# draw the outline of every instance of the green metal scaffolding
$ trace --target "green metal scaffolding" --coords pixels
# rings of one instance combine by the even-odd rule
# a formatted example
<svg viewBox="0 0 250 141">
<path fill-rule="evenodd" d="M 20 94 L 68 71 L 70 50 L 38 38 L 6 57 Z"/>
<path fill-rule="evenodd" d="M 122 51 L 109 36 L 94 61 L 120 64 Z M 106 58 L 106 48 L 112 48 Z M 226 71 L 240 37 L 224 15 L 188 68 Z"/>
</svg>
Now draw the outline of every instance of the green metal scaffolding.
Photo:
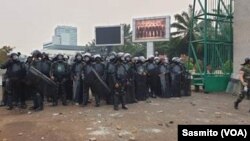
<svg viewBox="0 0 250 141">
<path fill-rule="evenodd" d="M 233 0 L 194 0 L 193 2 L 192 25 L 191 23 L 189 49 L 189 55 L 195 65 L 195 73 L 193 73 L 193 79 L 192 83 L 196 88 L 202 86 L 205 92 L 216 92 L 225 91 L 232 72 L 233 50 L 233 14 L 234 6 Z"/>
</svg>

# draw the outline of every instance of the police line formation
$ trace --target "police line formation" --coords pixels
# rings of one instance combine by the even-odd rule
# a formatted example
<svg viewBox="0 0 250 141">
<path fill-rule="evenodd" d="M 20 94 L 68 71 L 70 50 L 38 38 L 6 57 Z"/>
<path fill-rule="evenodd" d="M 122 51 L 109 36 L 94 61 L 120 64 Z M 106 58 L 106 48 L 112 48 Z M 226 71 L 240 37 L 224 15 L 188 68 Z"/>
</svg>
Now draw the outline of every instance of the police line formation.
<svg viewBox="0 0 250 141">
<path fill-rule="evenodd" d="M 72 62 L 62 54 L 57 54 L 54 58 L 50 58 L 47 54 L 36 50 L 31 53 L 33 55 L 25 59 L 21 59 L 20 53 L 11 53 L 8 60 L 4 64 L 0 65 L 0 69 L 7 69 L 3 79 L 3 92 L 4 90 L 1 106 L 7 106 L 7 110 L 11 110 L 15 107 L 27 109 L 26 101 L 32 98 L 33 106 L 29 107 L 30 110 L 39 111 L 43 110 L 44 106 L 44 101 L 50 102 L 52 106 L 57 106 L 59 99 L 65 107 L 70 102 L 71 103 L 82 106 L 86 106 L 91 102 L 89 98 L 90 96 L 89 91 L 95 98 L 95 106 L 99 108 L 101 100 L 106 101 L 107 104 L 114 106 L 114 110 L 118 110 L 120 103 L 125 111 L 127 108 L 126 103 L 136 103 L 139 101 L 144 101 L 150 98 L 157 98 L 155 97 L 165 98 L 185 96 L 191 96 L 190 83 L 190 75 L 179 57 L 175 57 L 168 61 L 168 59 L 163 57 L 152 56 L 146 59 L 142 56 L 136 57 L 132 57 L 129 53 L 115 52 L 111 52 L 108 56 L 103 57 L 98 54 L 92 56 L 89 52 L 83 53 L 77 53 Z"/>
</svg>

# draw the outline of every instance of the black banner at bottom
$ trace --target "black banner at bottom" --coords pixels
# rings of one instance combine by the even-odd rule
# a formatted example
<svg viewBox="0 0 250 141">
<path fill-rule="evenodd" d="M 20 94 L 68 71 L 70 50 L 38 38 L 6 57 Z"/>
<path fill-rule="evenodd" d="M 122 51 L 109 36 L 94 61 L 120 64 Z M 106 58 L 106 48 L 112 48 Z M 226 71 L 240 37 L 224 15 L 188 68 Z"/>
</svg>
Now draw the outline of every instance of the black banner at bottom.
<svg viewBox="0 0 250 141">
<path fill-rule="evenodd" d="M 240 141 L 250 141 L 250 125 L 178 125 L 178 141 L 200 141 L 206 139 L 213 141 L 233 141 L 231 140 Z"/>
</svg>

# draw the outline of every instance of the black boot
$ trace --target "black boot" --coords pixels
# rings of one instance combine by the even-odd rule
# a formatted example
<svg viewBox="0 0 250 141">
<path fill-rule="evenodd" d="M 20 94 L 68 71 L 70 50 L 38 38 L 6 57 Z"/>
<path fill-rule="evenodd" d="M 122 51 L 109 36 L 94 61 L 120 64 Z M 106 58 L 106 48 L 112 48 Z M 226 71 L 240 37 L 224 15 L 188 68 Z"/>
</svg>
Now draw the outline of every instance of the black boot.
<svg viewBox="0 0 250 141">
<path fill-rule="evenodd" d="M 126 107 L 125 102 L 126 100 L 125 95 L 122 95 L 121 97 L 122 109 L 127 110 L 128 110 L 127 105 Z"/>
<path fill-rule="evenodd" d="M 153 93 L 152 98 L 157 98 L 155 94 L 154 95 Z"/>
<path fill-rule="evenodd" d="M 122 108 L 122 109 L 127 110 L 128 110 L 127 106 L 123 105 Z"/>
<path fill-rule="evenodd" d="M 100 107 L 100 104 L 98 103 L 97 102 L 95 106 L 97 107 Z"/>
<path fill-rule="evenodd" d="M 62 104 L 63 106 L 67 106 L 67 101 L 66 92 L 63 92 L 62 99 Z"/>
<path fill-rule="evenodd" d="M 6 109 L 8 110 L 12 110 L 13 108 L 13 106 L 10 106 Z"/>
<path fill-rule="evenodd" d="M 43 99 L 41 95 L 39 95 L 41 94 L 37 95 L 38 106 L 39 107 L 34 110 L 39 111 L 43 110 Z"/>
<path fill-rule="evenodd" d="M 67 102 L 63 101 L 65 102 L 62 102 L 63 107 L 64 106 L 67 106 Z"/>
<path fill-rule="evenodd" d="M 30 109 L 28 110 L 34 110 L 38 107 L 32 106 L 28 108 Z"/>
<path fill-rule="evenodd" d="M 114 110 L 118 111 L 120 109 L 116 106 L 114 106 Z"/>
<path fill-rule="evenodd" d="M 30 110 L 34 110 L 38 108 L 39 106 L 37 93 L 36 93 L 33 98 L 33 106 L 28 109 Z"/>
<path fill-rule="evenodd" d="M 43 110 L 43 106 L 39 106 L 39 107 L 34 110 L 36 111 L 42 111 Z"/>
<path fill-rule="evenodd" d="M 7 103 L 8 107 L 7 110 L 12 110 L 13 108 L 13 97 L 12 96 L 8 96 L 7 102 L 8 104 Z"/>
<path fill-rule="evenodd" d="M 100 107 L 100 98 L 97 94 L 95 97 L 96 105 L 96 107 Z"/>
<path fill-rule="evenodd" d="M 22 109 L 26 109 L 27 107 L 27 105 L 25 104 L 21 104 L 20 107 Z"/>
<path fill-rule="evenodd" d="M 138 100 L 136 99 L 133 100 L 134 103 L 138 103 Z"/>
<path fill-rule="evenodd" d="M 58 105 L 58 100 L 57 96 L 54 96 L 52 100 L 52 105 L 50 106 L 54 106 L 53 107 Z"/>
<path fill-rule="evenodd" d="M 6 106 L 6 104 L 2 102 L 1 101 L 0 107 L 2 107 Z"/>
<path fill-rule="evenodd" d="M 240 102 L 237 100 L 238 101 L 234 102 L 234 108 L 237 109 L 238 109 L 238 106 Z"/>
</svg>

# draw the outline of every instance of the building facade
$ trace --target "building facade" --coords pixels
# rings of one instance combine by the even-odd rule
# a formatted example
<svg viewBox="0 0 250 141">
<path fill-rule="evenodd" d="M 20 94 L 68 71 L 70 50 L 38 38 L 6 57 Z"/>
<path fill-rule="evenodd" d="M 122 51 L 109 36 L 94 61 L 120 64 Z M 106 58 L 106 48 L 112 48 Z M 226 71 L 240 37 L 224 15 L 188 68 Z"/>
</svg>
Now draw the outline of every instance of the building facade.
<svg viewBox="0 0 250 141">
<path fill-rule="evenodd" d="M 49 47 L 54 45 L 71 46 L 77 46 L 77 29 L 76 27 L 68 26 L 58 26 L 55 28 L 54 35 L 52 37 L 52 41 L 47 43 L 45 43 L 43 44 L 43 48 L 49 48 Z"/>
<path fill-rule="evenodd" d="M 57 45 L 71 45 L 76 46 L 77 44 L 77 29 L 76 27 L 66 26 L 57 26 L 55 30 L 55 35 L 53 37 L 53 43 Z"/>
<path fill-rule="evenodd" d="M 78 46 L 62 45 L 51 45 L 47 47 L 46 47 L 41 50 L 43 52 L 45 52 L 51 55 L 54 55 L 59 53 L 64 54 L 69 56 L 73 56 L 77 53 L 80 53 L 85 52 L 86 48 L 87 47 L 82 46 Z"/>
</svg>

